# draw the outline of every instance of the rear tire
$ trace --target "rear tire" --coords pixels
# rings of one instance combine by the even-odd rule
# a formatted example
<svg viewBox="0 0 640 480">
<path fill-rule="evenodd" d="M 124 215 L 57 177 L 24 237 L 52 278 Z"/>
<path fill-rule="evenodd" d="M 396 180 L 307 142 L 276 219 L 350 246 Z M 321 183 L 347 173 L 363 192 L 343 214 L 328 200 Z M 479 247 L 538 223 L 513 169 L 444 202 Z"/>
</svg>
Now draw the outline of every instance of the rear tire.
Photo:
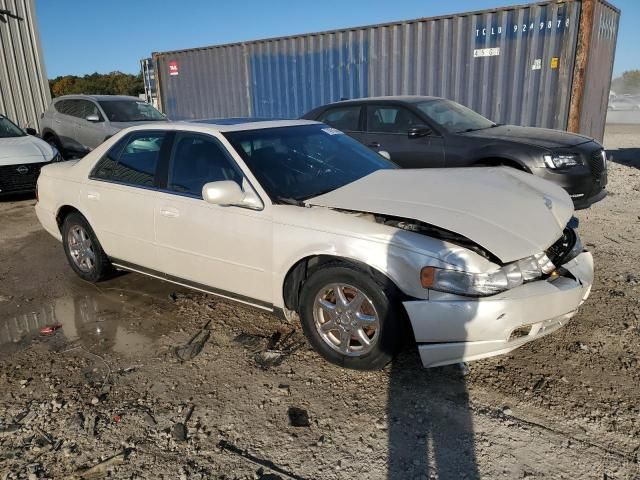
<svg viewBox="0 0 640 480">
<path fill-rule="evenodd" d="M 109 260 L 102 248 L 93 230 L 85 218 L 80 213 L 74 212 L 66 216 L 63 223 L 62 233 L 64 250 L 68 261 L 71 267 L 78 276 L 84 280 L 95 283 L 106 278 L 113 270 Z"/>
<path fill-rule="evenodd" d="M 389 362 L 402 346 L 403 319 L 399 312 L 395 289 L 390 286 L 381 285 L 369 274 L 348 266 L 335 264 L 322 266 L 312 274 L 303 285 L 300 298 L 300 317 L 303 330 L 308 340 L 316 351 L 328 361 L 346 368 L 365 370 L 374 370 L 383 368 Z"/>
</svg>

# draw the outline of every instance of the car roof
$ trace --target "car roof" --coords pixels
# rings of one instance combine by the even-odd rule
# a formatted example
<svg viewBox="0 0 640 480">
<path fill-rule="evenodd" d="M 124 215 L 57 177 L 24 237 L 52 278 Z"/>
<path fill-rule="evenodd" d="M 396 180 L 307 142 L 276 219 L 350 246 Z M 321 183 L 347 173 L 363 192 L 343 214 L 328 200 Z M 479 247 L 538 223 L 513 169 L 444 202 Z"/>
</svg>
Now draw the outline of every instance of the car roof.
<svg viewBox="0 0 640 480">
<path fill-rule="evenodd" d="M 147 124 L 134 127 L 130 127 L 127 131 L 146 130 L 185 130 L 209 133 L 241 131 L 286 127 L 291 127 L 309 125 L 321 125 L 320 122 L 309 120 L 261 120 L 259 121 L 248 121 L 243 123 L 221 124 L 215 124 L 192 121 L 159 123 Z"/>
<path fill-rule="evenodd" d="M 116 95 L 98 95 L 76 94 L 72 95 L 66 95 L 55 98 L 54 100 L 57 101 L 65 99 L 91 99 L 97 101 L 145 101 L 137 97 L 132 96 Z"/>
<path fill-rule="evenodd" d="M 229 118 L 206 119 L 202 119 L 187 121 L 193 123 L 201 123 L 217 125 L 233 125 L 247 123 L 260 122 L 273 120 L 268 118 L 254 117 L 227 117 Z"/>
<path fill-rule="evenodd" d="M 356 103 L 391 102 L 412 103 L 418 103 L 423 101 L 443 99 L 441 97 L 429 96 L 407 95 L 400 95 L 396 96 L 388 96 L 366 97 L 337 101 L 327 105 L 334 105 Z"/>
</svg>

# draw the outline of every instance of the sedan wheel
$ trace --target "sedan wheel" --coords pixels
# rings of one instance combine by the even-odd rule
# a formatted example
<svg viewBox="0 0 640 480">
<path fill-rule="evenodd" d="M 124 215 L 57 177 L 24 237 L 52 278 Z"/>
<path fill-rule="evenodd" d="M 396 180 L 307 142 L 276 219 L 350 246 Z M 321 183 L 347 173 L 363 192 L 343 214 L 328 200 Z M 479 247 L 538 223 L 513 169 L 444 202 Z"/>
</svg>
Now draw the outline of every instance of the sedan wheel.
<svg viewBox="0 0 640 480">
<path fill-rule="evenodd" d="M 321 289 L 316 297 L 314 307 L 314 324 L 320 336 L 329 347 L 344 355 L 351 356 L 360 356 L 369 352 L 375 345 L 379 338 L 380 326 L 379 316 L 371 299 L 359 289 L 351 285 L 338 283 L 328 285 Z"/>
<path fill-rule="evenodd" d="M 315 350 L 330 362 L 349 368 L 368 370 L 379 369 L 385 366 L 392 358 L 402 344 L 404 319 L 395 286 L 381 278 L 376 279 L 372 275 L 357 268 L 342 264 L 325 264 L 311 271 L 301 289 L 299 303 L 299 315 L 305 335 Z"/>
<path fill-rule="evenodd" d="M 90 273 L 95 269 L 96 259 L 95 251 L 91 240 L 88 234 L 82 226 L 77 226 L 77 225 L 69 230 L 67 239 L 69 247 L 69 252 L 72 259 L 76 266 L 83 272 Z"/>
<path fill-rule="evenodd" d="M 74 212 L 66 216 L 63 224 L 62 233 L 64 248 L 69 264 L 78 276 L 85 280 L 92 282 L 100 281 L 111 273 L 112 269 L 110 262 L 103 250 L 95 234 L 86 219 L 80 213 Z"/>
</svg>

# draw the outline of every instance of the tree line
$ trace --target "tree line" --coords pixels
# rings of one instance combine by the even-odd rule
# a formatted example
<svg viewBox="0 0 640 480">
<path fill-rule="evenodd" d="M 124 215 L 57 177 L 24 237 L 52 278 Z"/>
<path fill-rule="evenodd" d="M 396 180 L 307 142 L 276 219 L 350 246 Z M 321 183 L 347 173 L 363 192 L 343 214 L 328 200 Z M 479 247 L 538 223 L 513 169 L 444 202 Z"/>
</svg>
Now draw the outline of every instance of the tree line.
<svg viewBox="0 0 640 480">
<path fill-rule="evenodd" d="M 117 71 L 105 74 L 95 73 L 80 76 L 70 75 L 60 76 L 49 80 L 50 89 L 53 97 L 71 94 L 122 95 L 138 96 L 139 94 L 144 93 L 144 86 L 142 74 L 135 75 Z"/>
<path fill-rule="evenodd" d="M 640 94 L 640 70 L 629 70 L 631 71 L 626 71 L 620 76 L 612 80 L 611 90 L 617 94 Z"/>
</svg>

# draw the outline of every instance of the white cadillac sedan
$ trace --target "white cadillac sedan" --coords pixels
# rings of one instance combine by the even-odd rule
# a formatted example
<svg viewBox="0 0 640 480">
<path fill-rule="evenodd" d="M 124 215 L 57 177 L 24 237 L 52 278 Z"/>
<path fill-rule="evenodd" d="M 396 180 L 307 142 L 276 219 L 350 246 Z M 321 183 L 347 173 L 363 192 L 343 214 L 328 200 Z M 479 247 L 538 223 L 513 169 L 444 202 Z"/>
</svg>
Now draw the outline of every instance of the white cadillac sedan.
<svg viewBox="0 0 640 480">
<path fill-rule="evenodd" d="M 570 319 L 590 292 L 593 276 L 592 256 L 584 250 L 576 232 L 567 226 L 573 213 L 572 201 L 561 187 L 508 167 L 486 168 L 403 170 L 339 131 L 317 122 L 296 120 L 220 125 L 177 123 L 129 128 L 114 136 L 81 160 L 44 167 L 38 183 L 37 215 L 44 228 L 62 242 L 71 267 L 83 279 L 97 283 L 114 268 L 133 271 L 271 311 L 278 310 L 299 321 L 310 343 L 325 359 L 348 368 L 371 369 L 384 367 L 401 345 L 406 329 L 411 329 L 425 366 L 430 367 L 502 354 L 555 330 Z"/>
</svg>

